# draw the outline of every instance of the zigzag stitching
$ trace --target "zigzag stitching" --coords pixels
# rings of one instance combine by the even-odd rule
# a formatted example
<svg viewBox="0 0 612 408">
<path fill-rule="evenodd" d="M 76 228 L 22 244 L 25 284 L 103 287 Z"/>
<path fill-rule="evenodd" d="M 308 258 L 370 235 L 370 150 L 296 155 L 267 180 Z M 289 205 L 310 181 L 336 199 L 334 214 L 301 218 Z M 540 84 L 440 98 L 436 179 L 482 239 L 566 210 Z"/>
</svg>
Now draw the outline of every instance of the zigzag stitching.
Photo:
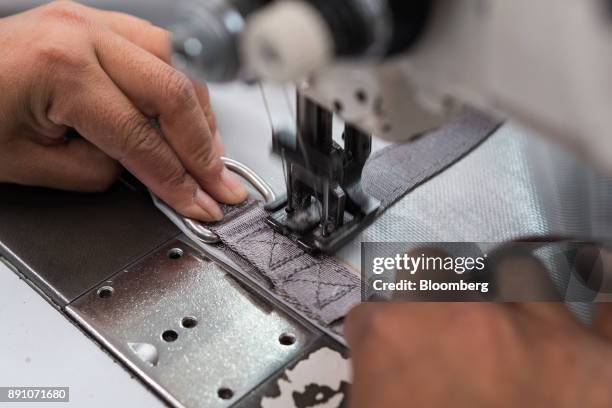
<svg viewBox="0 0 612 408">
<path fill-rule="evenodd" d="M 293 277 L 301 272 L 302 272 L 315 266 L 320 266 L 322 262 L 313 259 L 312 263 L 306 264 L 299 267 L 295 269 L 288 275 L 282 279 L 283 282 L 290 281 Z"/>
<path fill-rule="evenodd" d="M 358 287 L 355 285 L 339 285 L 302 279 L 295 279 L 288 282 L 298 282 L 317 283 L 317 289 L 315 292 L 316 302 L 316 306 L 320 308 L 326 307 L 333 302 L 337 301 L 344 297 Z M 344 289 L 325 299 L 321 299 L 319 287 L 323 285 L 337 287 L 344 287 Z"/>
<path fill-rule="evenodd" d="M 301 256 L 305 255 L 304 251 L 297 255 L 291 255 L 273 262 L 274 252 L 277 246 L 286 247 L 293 250 L 294 246 L 290 243 L 282 243 L 277 241 L 278 234 L 272 230 L 272 243 L 269 239 L 265 240 L 246 239 L 253 235 L 252 233 L 240 239 L 237 243 L 242 244 L 242 243 L 251 244 L 255 243 L 262 244 L 269 246 L 268 263 L 268 267 L 273 271 L 293 260 Z M 258 230 L 257 232 L 261 231 L 265 228 Z"/>
<path fill-rule="evenodd" d="M 318 263 L 305 268 L 303 267 L 298 270 L 293 271 L 290 275 L 283 280 L 283 283 L 292 282 L 304 282 L 316 284 L 315 294 L 317 306 L 323 308 L 330 304 L 330 303 L 340 299 L 355 288 L 358 286 L 356 285 L 340 284 L 336 284 L 322 281 L 321 272 L 322 274 L 322 262 Z M 317 279 L 313 281 L 306 279 L 292 279 L 296 275 L 316 265 L 317 267 Z M 321 289 L 323 285 L 335 287 L 343 287 L 347 289 L 323 300 L 321 294 Z"/>
</svg>

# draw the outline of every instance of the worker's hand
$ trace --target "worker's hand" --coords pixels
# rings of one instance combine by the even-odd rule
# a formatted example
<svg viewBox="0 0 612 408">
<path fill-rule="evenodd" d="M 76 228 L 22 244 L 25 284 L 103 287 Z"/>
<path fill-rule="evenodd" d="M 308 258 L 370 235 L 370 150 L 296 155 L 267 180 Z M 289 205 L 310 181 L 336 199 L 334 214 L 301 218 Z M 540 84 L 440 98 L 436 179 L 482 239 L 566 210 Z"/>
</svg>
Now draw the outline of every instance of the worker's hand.
<svg viewBox="0 0 612 408">
<path fill-rule="evenodd" d="M 357 307 L 349 316 L 345 331 L 352 354 L 354 377 L 351 394 L 351 407 L 519 407 L 523 406 L 586 407 L 612 407 L 612 337 L 584 327 L 573 319 L 562 304 L 546 303 L 517 304 L 469 303 L 395 303 L 391 304 L 364 304 Z M 607 313 L 609 327 L 612 313 Z"/>
<path fill-rule="evenodd" d="M 169 65 L 169 33 L 135 17 L 94 9 L 62 0 L 0 21 L 0 181 L 80 191 L 103 191 L 117 178 L 121 165 L 128 169 L 162 199 L 184 215 L 201 220 L 219 220 L 223 216 L 216 202 L 239 203 L 246 197 L 246 191 L 237 177 L 226 170 L 220 158 L 223 150 L 205 87 L 195 84 Z M 73 128 L 84 138 L 66 138 L 68 128 Z"/>
<path fill-rule="evenodd" d="M 612 308 L 609 303 L 601 305 L 592 327 L 587 327 L 575 319 L 562 303 L 413 303 L 377 303 L 363 304 L 354 309 L 347 318 L 345 332 L 352 355 L 354 378 L 350 399 L 352 407 L 478 407 L 501 406 L 612 407 Z M 526 258 L 514 264 L 530 269 L 540 267 Z M 608 269 L 612 264 L 612 257 L 608 256 Z"/>
</svg>

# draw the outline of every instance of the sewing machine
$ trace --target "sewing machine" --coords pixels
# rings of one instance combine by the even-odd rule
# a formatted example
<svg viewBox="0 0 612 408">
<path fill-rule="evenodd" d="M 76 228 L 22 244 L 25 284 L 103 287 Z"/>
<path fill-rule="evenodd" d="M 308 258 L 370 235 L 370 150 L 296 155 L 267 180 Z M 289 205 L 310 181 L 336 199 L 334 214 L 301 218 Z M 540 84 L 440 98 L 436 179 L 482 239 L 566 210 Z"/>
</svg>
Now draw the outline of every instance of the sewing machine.
<svg viewBox="0 0 612 408">
<path fill-rule="evenodd" d="M 610 16 L 606 1 L 511 1 L 331 1 L 199 0 L 186 2 L 182 13 L 172 24 L 176 65 L 211 82 L 212 99 L 232 169 L 253 184 L 252 195 L 267 202 L 270 224 L 308 250 L 326 252 L 358 271 L 362 241 L 504 241 L 518 236 L 570 232 L 577 235 L 603 235 L 611 230 L 609 189 L 612 183 L 574 156 L 511 120 L 461 162 L 417 189 L 376 219 L 380 205 L 360 188 L 361 173 L 368 157 L 389 142 L 401 142 L 447 121 L 465 102 L 494 115 L 519 119 L 545 133 L 559 136 L 606 168 L 612 139 L 605 137 L 609 128 Z M 216 236 L 196 223 L 179 218 L 159 202 L 156 208 L 145 188 L 128 176 L 106 194 L 92 196 L 0 185 L 0 254 L 16 273 L 81 330 L 68 326 L 80 340 L 90 337 L 148 388 L 141 387 L 92 344 L 89 351 L 97 362 L 86 365 L 65 352 L 46 377 L 73 386 L 75 400 L 91 406 L 91 401 L 61 368 L 72 364 L 79 377 L 91 372 L 104 379 L 114 368 L 113 389 L 140 394 L 121 401 L 130 406 L 152 406 L 149 389 L 173 406 L 275 405 L 295 403 L 294 394 L 312 406 L 342 402 L 349 380 L 347 353 L 342 341 L 275 298 L 222 253 Z M 46 361 L 58 348 L 21 341 L 10 366 L 22 365 L 35 349 L 46 350 L 32 359 Z M 149 17 L 162 15 L 168 23 L 168 2 L 158 14 L 149 1 L 142 3 Z M 17 298 L 13 308 L 18 324 L 29 313 Z M 324 384 L 316 383 L 320 372 L 332 373 Z M 329 25 L 336 16 L 348 19 Z"/>
<path fill-rule="evenodd" d="M 270 224 L 311 251 L 334 252 L 374 221 L 380 204 L 361 189 L 360 176 L 371 149 L 371 135 L 395 142 L 405 141 L 448 120 L 466 103 L 497 116 L 514 118 L 561 140 L 605 169 L 612 170 L 612 162 L 605 152 L 612 148 L 612 138 L 605 136 L 612 125 L 608 109 L 612 104 L 610 71 L 612 56 L 609 46 L 612 24 L 607 2 L 597 0 L 559 5 L 554 1 L 526 2 L 464 1 L 444 2 L 427 0 L 411 1 L 272 1 L 230 0 L 217 2 L 189 1 L 184 17 L 175 27 L 174 47 L 176 64 L 194 75 L 213 82 L 235 80 L 294 83 L 298 91 L 294 127 L 272 127 L 273 150 L 284 162 L 287 194 L 276 204 L 277 210 L 269 218 Z M 332 114 L 347 122 L 343 135 L 344 147 L 332 141 Z"/>
</svg>

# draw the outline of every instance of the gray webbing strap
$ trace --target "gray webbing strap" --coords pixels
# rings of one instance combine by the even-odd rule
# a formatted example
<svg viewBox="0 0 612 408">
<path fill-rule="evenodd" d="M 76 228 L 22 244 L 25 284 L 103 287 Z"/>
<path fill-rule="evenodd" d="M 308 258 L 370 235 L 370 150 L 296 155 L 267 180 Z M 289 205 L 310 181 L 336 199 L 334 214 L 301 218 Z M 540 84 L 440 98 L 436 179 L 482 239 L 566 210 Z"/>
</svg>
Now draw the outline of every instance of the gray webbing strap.
<svg viewBox="0 0 612 408">
<path fill-rule="evenodd" d="M 262 207 L 253 207 L 239 217 L 214 229 L 226 246 L 236 252 L 252 264 L 272 282 L 272 290 L 293 306 L 313 318 L 327 325 L 345 315 L 353 304 L 359 301 L 359 280 L 354 272 L 350 272 L 347 268 L 332 257 L 325 256 L 315 257 L 306 253 L 294 242 L 270 228 L 265 221 L 267 213 Z"/>
<path fill-rule="evenodd" d="M 219 235 L 224 244 L 251 264 L 271 282 L 273 291 L 298 310 L 326 325 L 330 324 L 345 316 L 353 305 L 360 301 L 360 281 L 357 273 L 331 256 L 313 256 L 303 251 L 295 242 L 276 232 L 265 223 L 267 212 L 261 206 L 250 206 L 223 224 L 210 227 Z M 387 208 L 408 192 L 445 169 L 464 156 L 490 135 L 498 127 L 499 123 L 480 113 L 472 110 L 465 110 L 451 122 L 409 143 L 385 148 L 371 158 L 364 169 L 363 180 L 365 190 L 381 201 L 383 208 Z"/>
<path fill-rule="evenodd" d="M 483 141 L 496 130 L 500 123 L 481 113 L 472 109 L 464 109 L 458 116 L 440 128 L 433 130 L 406 144 L 388 147 L 377 152 L 369 159 L 364 169 L 362 180 L 365 191 L 381 201 L 383 208 L 388 208 L 408 192 L 438 174 L 463 157 Z"/>
</svg>

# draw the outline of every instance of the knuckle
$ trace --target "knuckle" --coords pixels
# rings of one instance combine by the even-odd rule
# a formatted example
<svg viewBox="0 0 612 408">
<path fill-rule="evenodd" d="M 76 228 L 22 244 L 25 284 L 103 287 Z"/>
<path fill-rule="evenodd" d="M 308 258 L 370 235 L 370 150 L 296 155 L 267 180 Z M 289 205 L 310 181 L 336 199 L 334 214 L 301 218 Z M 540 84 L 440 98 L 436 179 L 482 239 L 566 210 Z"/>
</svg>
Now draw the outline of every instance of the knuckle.
<svg viewBox="0 0 612 408">
<path fill-rule="evenodd" d="M 42 7 L 41 10 L 42 15 L 44 19 L 58 20 L 64 23 L 81 24 L 89 25 L 92 21 L 85 15 L 83 6 L 74 2 L 66 0 L 56 0 Z"/>
<path fill-rule="evenodd" d="M 56 73 L 61 74 L 62 79 L 66 79 L 72 76 L 67 74 L 81 73 L 91 69 L 92 65 L 97 65 L 97 61 L 93 52 L 93 48 L 89 40 L 90 31 L 83 27 L 72 25 L 64 21 L 56 22 L 52 22 L 49 26 L 49 22 L 46 18 L 39 28 L 41 37 L 41 40 L 36 42 L 30 51 L 39 63 L 38 66 L 48 69 L 56 69 Z"/>
<path fill-rule="evenodd" d="M 72 72 L 85 69 L 88 65 L 86 57 L 77 51 L 59 42 L 50 41 L 40 45 L 37 51 L 38 60 L 44 63 L 44 66 L 60 68 L 66 72 Z"/>
<path fill-rule="evenodd" d="M 157 136 L 149 122 L 144 118 L 137 114 L 130 114 L 119 120 L 118 128 L 122 130 L 123 137 L 120 149 L 121 157 L 131 157 L 142 154 L 149 154 L 159 149 L 162 142 L 161 138 Z"/>
<path fill-rule="evenodd" d="M 155 179 L 162 185 L 170 190 L 174 191 L 187 185 L 188 174 L 182 165 L 166 152 L 164 148 L 165 141 L 157 133 L 147 119 L 142 117 L 138 114 L 126 115 L 119 126 L 127 136 L 123 138 L 120 149 L 119 162 L 124 162 L 127 160 L 138 160 L 143 157 L 153 158 L 160 164 L 159 168 L 155 171 Z"/>
<path fill-rule="evenodd" d="M 177 165 L 164 169 L 164 172 L 160 175 L 159 179 L 162 184 L 167 187 L 173 191 L 177 191 L 179 188 L 184 187 L 188 185 L 187 181 L 188 177 L 186 170 L 181 166 Z M 195 193 L 195 187 L 193 193 L 191 196 L 192 198 Z"/>
<path fill-rule="evenodd" d="M 203 166 L 204 172 L 212 177 L 214 177 L 221 173 L 224 167 L 224 164 L 221 159 L 217 156 L 213 145 L 210 140 L 205 143 L 199 144 L 195 149 L 193 153 L 193 158 L 199 165 Z"/>
<path fill-rule="evenodd" d="M 166 85 L 166 89 L 165 94 L 169 108 L 172 112 L 185 111 L 191 111 L 198 106 L 197 94 L 194 86 L 190 79 L 186 75 L 168 67 L 172 71 L 168 74 L 166 74 L 167 80 L 165 81 Z"/>
</svg>

